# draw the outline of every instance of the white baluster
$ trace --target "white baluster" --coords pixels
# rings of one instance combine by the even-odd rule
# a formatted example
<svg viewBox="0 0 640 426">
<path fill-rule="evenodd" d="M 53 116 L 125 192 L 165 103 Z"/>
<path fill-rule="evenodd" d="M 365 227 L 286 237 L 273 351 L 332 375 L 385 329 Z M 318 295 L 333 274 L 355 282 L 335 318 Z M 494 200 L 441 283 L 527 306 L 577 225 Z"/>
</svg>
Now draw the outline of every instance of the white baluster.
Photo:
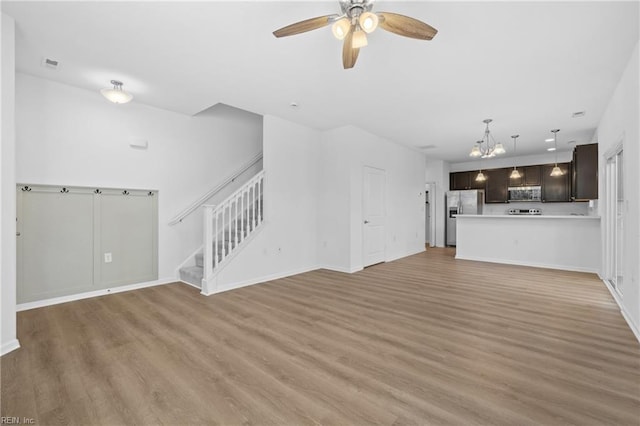
<svg viewBox="0 0 640 426">
<path fill-rule="evenodd" d="M 203 251 L 204 266 L 203 277 L 205 280 L 211 276 L 212 272 L 212 248 L 210 245 L 212 242 L 212 228 L 213 210 L 209 207 L 204 207 L 204 224 L 205 239 Z"/>
<path fill-rule="evenodd" d="M 233 239 L 233 208 L 230 200 L 228 205 L 227 203 L 227 208 L 229 209 L 229 213 L 227 216 L 227 239 L 230 241 L 227 245 L 227 255 L 231 254 Z"/>
<path fill-rule="evenodd" d="M 264 211 L 263 202 L 264 202 L 263 195 L 263 189 L 264 181 L 262 177 L 260 177 L 258 182 L 259 186 L 259 208 L 258 210 L 260 215 L 259 219 L 259 223 L 262 223 L 263 219 L 263 209 Z"/>
<path fill-rule="evenodd" d="M 245 203 L 244 200 L 244 191 L 241 191 L 240 196 L 240 203 L 241 205 L 240 210 L 241 208 L 240 216 L 241 236 L 241 241 L 244 241 L 245 235 L 244 210 Z"/>
<path fill-rule="evenodd" d="M 218 208 L 216 208 L 215 213 L 215 221 L 213 241 L 214 259 L 214 267 L 215 269 L 218 265 L 219 250 L 218 246 L 219 238 L 218 236 L 219 232 L 219 216 L 220 212 Z"/>
<path fill-rule="evenodd" d="M 257 226 L 256 207 L 257 195 L 256 191 L 255 180 L 252 184 L 253 192 L 253 206 L 252 204 L 253 216 L 252 220 L 253 222 L 253 228 L 255 229 Z"/>
</svg>

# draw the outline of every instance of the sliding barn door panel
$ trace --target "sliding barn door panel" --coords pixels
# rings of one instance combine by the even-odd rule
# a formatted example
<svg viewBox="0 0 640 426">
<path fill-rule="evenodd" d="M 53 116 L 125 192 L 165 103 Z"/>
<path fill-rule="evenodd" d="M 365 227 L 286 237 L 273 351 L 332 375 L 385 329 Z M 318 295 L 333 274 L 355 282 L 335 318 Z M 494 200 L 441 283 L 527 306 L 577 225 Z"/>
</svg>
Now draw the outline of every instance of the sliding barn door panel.
<svg viewBox="0 0 640 426">
<path fill-rule="evenodd" d="M 17 300 L 19 304 L 97 290 L 122 285 L 157 280 L 157 192 L 153 191 L 40 186 L 19 186 L 18 190 L 17 217 Z"/>
<path fill-rule="evenodd" d="M 136 282 L 142 282 L 157 279 L 156 264 L 156 251 L 154 246 L 156 223 L 153 219 L 156 211 L 155 204 L 156 197 L 145 194 L 132 195 L 110 194 L 105 191 L 101 196 L 98 203 L 100 210 L 100 250 L 98 254 L 100 265 L 100 277 L 99 282 L 102 287 L 106 287 Z M 110 255 L 111 262 L 105 261 L 105 256 Z"/>
<path fill-rule="evenodd" d="M 77 193 L 43 192 L 33 190 L 22 192 L 20 235 L 18 237 L 18 246 L 21 263 L 18 273 L 17 297 L 20 303 L 44 299 L 90 290 L 92 286 L 93 276 L 93 203 L 91 194 Z"/>
</svg>

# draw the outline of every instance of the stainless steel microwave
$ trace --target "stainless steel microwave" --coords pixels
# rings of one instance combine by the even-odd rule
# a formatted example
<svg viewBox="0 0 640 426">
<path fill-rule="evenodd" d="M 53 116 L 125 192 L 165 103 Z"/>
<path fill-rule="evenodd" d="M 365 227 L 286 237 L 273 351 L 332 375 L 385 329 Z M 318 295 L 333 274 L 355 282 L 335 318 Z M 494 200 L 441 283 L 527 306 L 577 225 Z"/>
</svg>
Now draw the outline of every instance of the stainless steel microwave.
<svg viewBox="0 0 640 426">
<path fill-rule="evenodd" d="M 527 202 L 525 201 L 534 202 L 541 202 L 541 186 L 523 186 L 521 187 L 508 187 L 508 200 L 511 202 Z"/>
</svg>

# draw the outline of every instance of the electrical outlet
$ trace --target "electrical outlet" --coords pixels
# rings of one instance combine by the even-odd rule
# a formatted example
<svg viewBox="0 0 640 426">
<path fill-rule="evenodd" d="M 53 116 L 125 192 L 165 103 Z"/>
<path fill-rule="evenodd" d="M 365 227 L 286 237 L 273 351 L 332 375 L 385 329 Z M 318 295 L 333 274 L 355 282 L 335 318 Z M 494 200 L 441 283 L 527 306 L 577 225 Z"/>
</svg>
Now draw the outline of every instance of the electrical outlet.
<svg viewBox="0 0 640 426">
<path fill-rule="evenodd" d="M 104 253 L 104 262 L 107 263 L 111 263 L 112 261 L 112 253 L 108 252 L 110 253 Z"/>
</svg>

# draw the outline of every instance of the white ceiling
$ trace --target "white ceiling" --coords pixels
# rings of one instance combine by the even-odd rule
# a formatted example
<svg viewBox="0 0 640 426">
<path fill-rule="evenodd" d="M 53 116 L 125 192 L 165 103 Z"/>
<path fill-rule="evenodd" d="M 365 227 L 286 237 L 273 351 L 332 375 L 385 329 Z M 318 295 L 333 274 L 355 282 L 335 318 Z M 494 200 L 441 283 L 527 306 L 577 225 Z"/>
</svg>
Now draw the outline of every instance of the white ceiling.
<svg viewBox="0 0 640 426">
<path fill-rule="evenodd" d="M 639 37 L 638 2 L 479 2 L 423 2 L 377 1 L 373 10 L 401 13 L 425 21 L 440 31 L 432 41 L 418 41 L 378 30 L 369 36 L 369 46 L 362 49 L 354 70 L 342 70 L 341 43 L 332 37 L 330 27 L 276 40 L 271 31 L 302 19 L 339 12 L 338 2 L 3 2 L 1 10 L 17 20 L 17 70 L 95 91 L 108 86 L 111 79 L 120 79 L 137 102 L 192 115 L 220 102 L 261 114 L 272 114 L 322 130 L 350 124 L 399 143 L 417 147 L 435 145 L 424 153 L 453 162 L 467 161 L 471 145 L 482 137 L 485 118 L 494 118 L 491 128 L 493 136 L 511 149 L 510 135 L 519 132 L 518 155 L 546 152 L 544 140 L 553 128 L 561 128 L 558 141 L 562 150 L 572 149 L 568 141 L 588 144 Z M 59 69 L 51 70 L 40 66 L 43 56 L 60 61 Z M 573 112 L 586 110 L 584 118 L 570 118 Z M 300 105 L 295 109 L 288 106 L 293 100 Z"/>
</svg>

